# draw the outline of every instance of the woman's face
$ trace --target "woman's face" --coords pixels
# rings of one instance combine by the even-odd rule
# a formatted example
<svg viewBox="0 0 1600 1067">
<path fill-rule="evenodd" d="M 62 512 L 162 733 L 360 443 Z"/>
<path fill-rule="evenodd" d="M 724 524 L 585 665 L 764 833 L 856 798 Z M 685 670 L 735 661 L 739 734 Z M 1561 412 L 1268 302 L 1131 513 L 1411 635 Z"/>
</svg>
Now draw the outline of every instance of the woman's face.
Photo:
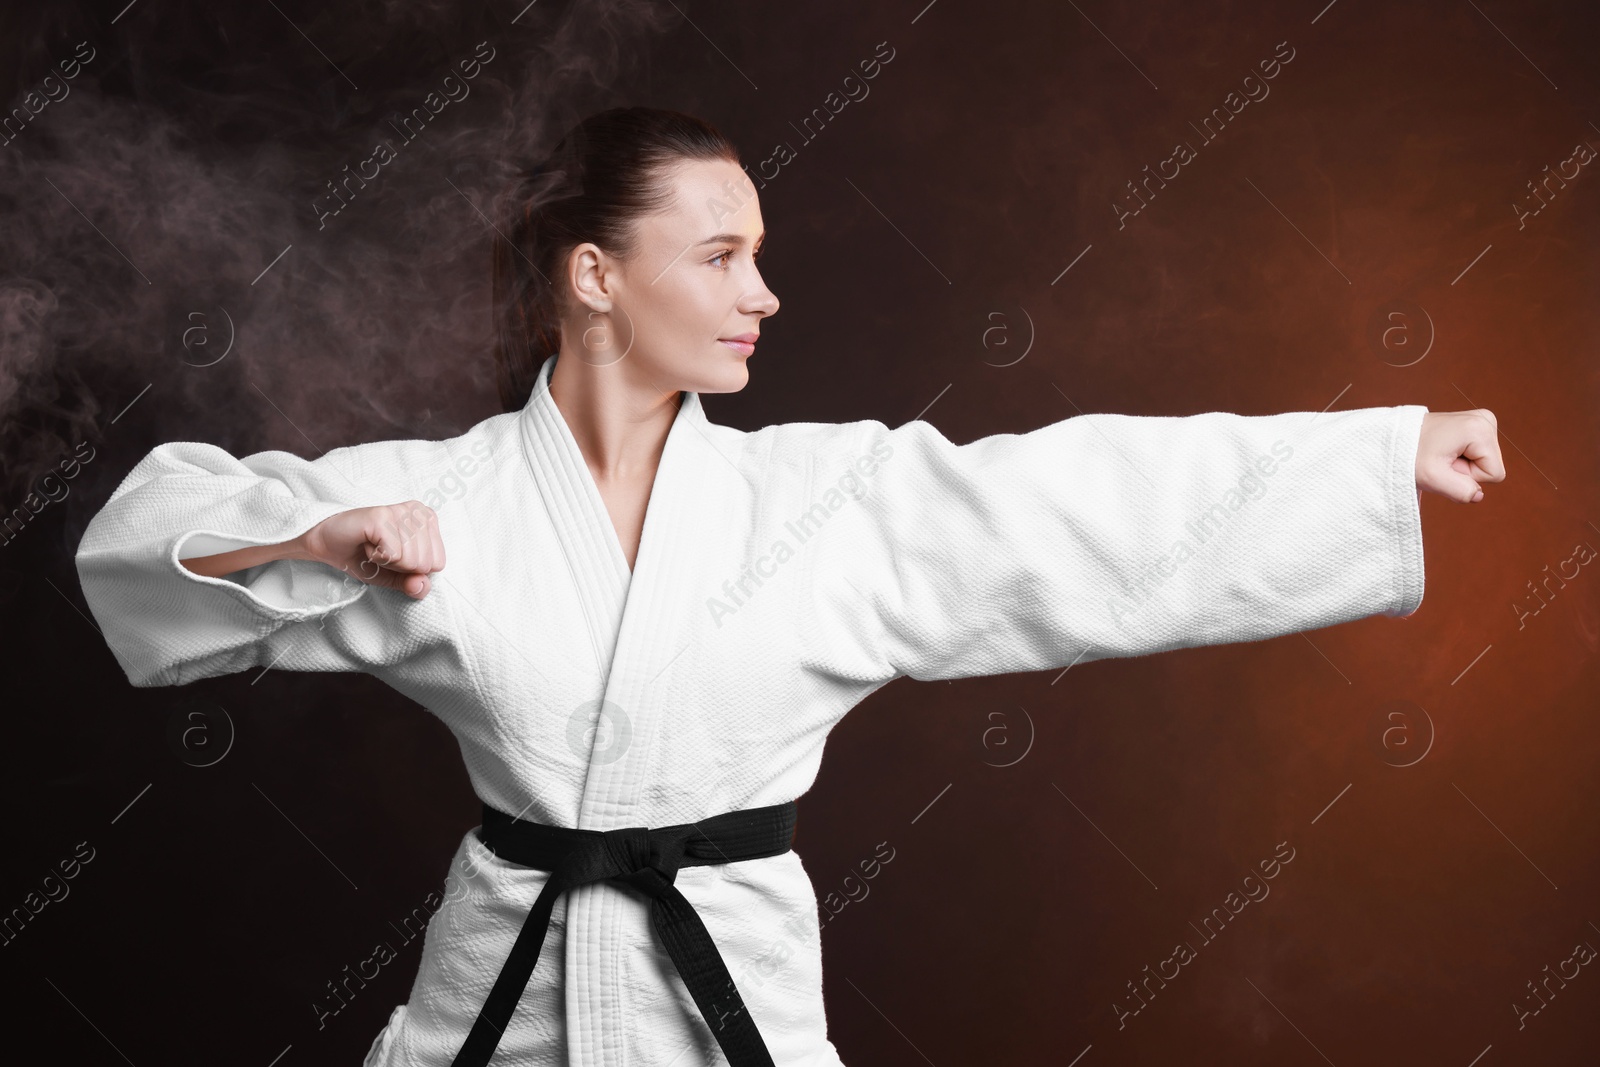
<svg viewBox="0 0 1600 1067">
<path fill-rule="evenodd" d="M 663 179 L 674 189 L 667 208 L 638 220 L 636 253 L 627 260 L 616 259 L 592 244 L 579 245 L 567 262 L 576 314 L 564 322 L 563 352 L 594 365 L 620 364 L 621 372 L 654 389 L 717 393 L 739 391 L 749 382 L 745 364 L 754 346 L 726 343 L 734 339 L 754 340 L 763 318 L 776 312 L 780 302 L 765 285 L 755 263 L 765 233 L 755 188 L 738 164 L 720 161 L 686 161 L 673 165 Z"/>
</svg>

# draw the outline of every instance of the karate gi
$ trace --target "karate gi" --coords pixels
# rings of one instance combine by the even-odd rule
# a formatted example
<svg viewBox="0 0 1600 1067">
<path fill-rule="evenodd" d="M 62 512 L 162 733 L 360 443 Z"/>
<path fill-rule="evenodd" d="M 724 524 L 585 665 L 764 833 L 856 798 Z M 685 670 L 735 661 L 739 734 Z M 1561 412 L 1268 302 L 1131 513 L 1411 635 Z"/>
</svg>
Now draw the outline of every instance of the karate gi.
<svg viewBox="0 0 1600 1067">
<path fill-rule="evenodd" d="M 486 419 L 455 439 L 376 442 L 336 449 L 312 461 L 277 450 L 237 458 L 209 443 L 163 443 L 139 462 L 89 524 L 76 557 L 86 600 L 133 686 L 170 686 L 248 669 L 370 672 L 442 719 L 457 739 L 475 791 L 485 803 L 527 820 L 595 830 L 680 823 L 801 797 L 813 783 L 829 731 L 853 707 L 893 678 L 942 679 L 1049 669 L 1192 646 L 1258 640 L 1420 606 L 1425 574 L 1414 466 L 1423 405 L 1250 416 L 1213 412 L 1184 417 L 1090 414 L 956 446 L 927 422 L 786 423 L 748 432 L 709 422 L 695 393 L 684 393 L 661 457 L 632 574 L 579 446 L 548 392 L 551 357 L 524 408 Z M 644 898 L 601 882 L 559 897 L 541 958 L 492 1062 L 591 1067 L 677 1067 L 726 1062 L 648 923 Z M 681 869 L 675 883 L 704 920 L 777 1065 L 841 1067 L 824 1020 L 817 898 L 799 854 Z M 374 1041 L 364 1067 L 444 1067 L 459 1049 L 547 873 L 501 861 L 469 831 L 460 841 L 409 997 Z M 193 575 L 178 559 L 293 538 L 335 512 L 414 499 L 435 506 L 448 560 L 424 600 L 350 580 L 321 562 L 280 560 L 217 578 Z"/>
</svg>

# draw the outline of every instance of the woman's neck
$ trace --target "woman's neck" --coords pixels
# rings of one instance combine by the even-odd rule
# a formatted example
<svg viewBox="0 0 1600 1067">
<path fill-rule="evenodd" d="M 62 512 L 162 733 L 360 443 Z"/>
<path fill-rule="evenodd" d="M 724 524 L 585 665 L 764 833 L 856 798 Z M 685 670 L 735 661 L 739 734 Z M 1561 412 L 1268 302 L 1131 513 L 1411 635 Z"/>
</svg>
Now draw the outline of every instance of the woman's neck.
<svg viewBox="0 0 1600 1067">
<path fill-rule="evenodd" d="M 665 392 L 641 378 L 627 359 L 605 365 L 591 365 L 576 356 L 562 353 L 558 358 L 550 380 L 551 397 L 576 440 L 596 483 L 651 479 L 682 400 L 678 390 Z"/>
</svg>

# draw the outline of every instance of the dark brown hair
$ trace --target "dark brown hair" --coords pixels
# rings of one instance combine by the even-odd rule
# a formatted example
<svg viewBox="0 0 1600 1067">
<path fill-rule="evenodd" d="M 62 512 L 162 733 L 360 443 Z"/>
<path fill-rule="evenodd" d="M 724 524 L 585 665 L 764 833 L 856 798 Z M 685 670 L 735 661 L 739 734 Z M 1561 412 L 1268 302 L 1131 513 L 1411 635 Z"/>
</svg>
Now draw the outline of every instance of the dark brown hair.
<svg viewBox="0 0 1600 1067">
<path fill-rule="evenodd" d="M 502 234 L 493 243 L 492 274 L 497 388 L 507 411 L 524 407 L 543 361 L 560 350 L 566 258 L 579 243 L 591 242 L 612 255 L 626 260 L 636 249 L 636 220 L 668 205 L 672 187 L 660 179 L 671 165 L 690 160 L 740 160 L 733 144 L 709 124 L 680 112 L 644 107 L 610 108 L 587 118 L 567 132 L 542 163 L 519 171 L 504 202 Z"/>
</svg>

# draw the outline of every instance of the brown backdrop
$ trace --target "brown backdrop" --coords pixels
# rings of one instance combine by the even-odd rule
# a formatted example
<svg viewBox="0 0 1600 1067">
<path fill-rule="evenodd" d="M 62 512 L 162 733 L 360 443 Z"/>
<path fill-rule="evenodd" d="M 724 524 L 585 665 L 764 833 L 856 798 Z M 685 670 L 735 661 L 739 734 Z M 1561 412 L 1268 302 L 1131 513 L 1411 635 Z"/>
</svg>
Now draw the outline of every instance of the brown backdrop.
<svg viewBox="0 0 1600 1067">
<path fill-rule="evenodd" d="M 533 151 L 580 114 L 640 102 L 699 113 L 735 137 L 762 186 L 767 281 L 780 298 L 743 394 L 705 398 L 712 418 L 732 425 L 925 417 L 958 442 L 1087 413 L 1256 413 L 1414 403 L 1497 413 L 1508 478 L 1476 506 L 1423 496 L 1427 594 L 1416 616 L 1040 674 L 885 687 L 834 733 L 795 842 L 825 903 L 825 978 L 831 1035 L 847 1063 L 1589 1064 L 1600 1036 L 1600 976 L 1578 962 L 1600 939 L 1596 758 L 1600 595 L 1596 452 L 1600 135 L 1593 5 L 1490 2 L 1116 5 L 1102 3 L 521 4 L 373 6 L 111 3 L 5 13 L 11 107 L 89 40 L 94 58 L 0 150 L 6 512 L 82 440 L 95 450 L 65 497 L 34 516 L 0 553 L 8 674 L 3 910 L 17 908 L 83 841 L 94 851 L 69 888 L 1 947 L 13 1036 L 48 1039 L 62 1062 L 353 1064 L 411 985 L 421 945 L 390 932 L 441 881 L 454 846 L 479 812 L 450 735 L 430 716 L 366 676 L 235 675 L 176 690 L 132 690 L 88 620 L 70 558 L 89 516 L 150 446 L 174 438 L 308 454 L 360 440 L 449 436 L 498 411 L 486 356 L 487 231 L 473 209 L 493 194 L 491 161 Z M 412 106 L 483 39 L 497 50 L 473 90 L 321 227 L 313 205 L 342 167 L 368 155 L 388 109 Z M 311 1002 L 385 938 L 401 953 L 321 1030 Z M 199 700 L 227 756 L 204 768 L 170 729 Z M 1244 877 L 1278 853 L 1268 896 L 1244 901 Z M 848 77 L 893 49 L 870 82 Z"/>
</svg>

